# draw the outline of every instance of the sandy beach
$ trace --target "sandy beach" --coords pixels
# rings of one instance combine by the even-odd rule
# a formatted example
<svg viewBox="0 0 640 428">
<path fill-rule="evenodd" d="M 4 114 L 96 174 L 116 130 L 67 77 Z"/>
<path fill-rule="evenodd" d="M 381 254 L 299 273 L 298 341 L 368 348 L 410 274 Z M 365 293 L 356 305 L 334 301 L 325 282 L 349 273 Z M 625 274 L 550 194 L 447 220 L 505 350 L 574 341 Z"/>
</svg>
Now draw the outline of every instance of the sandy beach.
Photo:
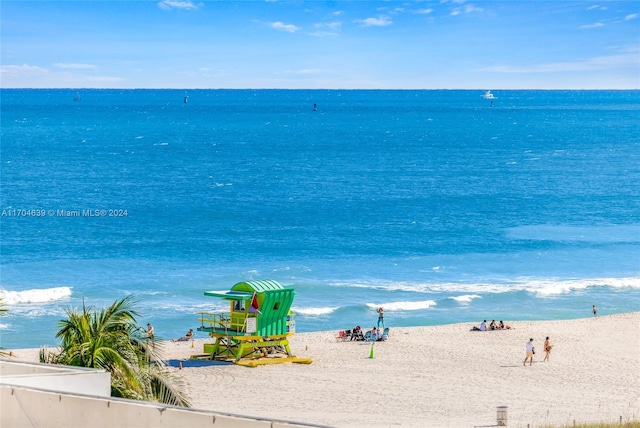
<svg viewBox="0 0 640 428">
<path fill-rule="evenodd" d="M 472 332 L 470 323 L 427 327 L 390 328 L 389 341 L 374 343 L 372 359 L 370 343 L 337 341 L 337 331 L 295 334 L 290 340 L 292 352 L 299 357 L 312 357 L 313 364 L 278 364 L 251 368 L 229 365 L 176 369 L 189 384 L 189 392 L 194 408 L 265 418 L 274 418 L 337 427 L 467 427 L 496 425 L 497 406 L 507 406 L 508 427 L 520 427 L 589 422 L 640 420 L 640 312 L 564 321 L 507 322 L 513 330 Z M 191 342 L 164 342 L 167 359 L 185 359 L 202 352 L 202 345 L 211 339 L 197 338 L 192 346 Z M 536 351 L 533 366 L 523 366 L 526 343 L 533 337 Z M 37 350 L 15 350 L 17 359 L 37 361 Z M 544 362 L 543 343 L 547 335 L 553 347 L 549 362 Z"/>
</svg>

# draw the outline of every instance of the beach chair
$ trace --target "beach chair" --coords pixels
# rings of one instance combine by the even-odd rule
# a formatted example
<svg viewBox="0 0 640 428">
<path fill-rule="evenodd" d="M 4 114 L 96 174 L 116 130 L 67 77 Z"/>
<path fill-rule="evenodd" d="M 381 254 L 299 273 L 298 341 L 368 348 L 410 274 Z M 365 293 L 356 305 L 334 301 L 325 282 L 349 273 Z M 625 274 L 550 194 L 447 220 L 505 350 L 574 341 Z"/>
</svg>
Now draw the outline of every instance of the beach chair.
<svg viewBox="0 0 640 428">
<path fill-rule="evenodd" d="M 346 340 L 347 336 L 345 332 L 346 331 L 340 330 L 342 331 L 339 331 L 337 338 L 338 341 L 342 341 Z"/>
<path fill-rule="evenodd" d="M 354 330 L 354 331 L 351 336 L 350 340 L 361 341 L 365 340 L 364 337 L 364 336 L 361 330 Z"/>
<path fill-rule="evenodd" d="M 372 340 L 372 335 L 371 331 L 367 331 L 364 335 L 364 340 L 366 341 L 370 341 Z M 373 339 L 374 341 L 375 339 L 375 338 Z"/>
<path fill-rule="evenodd" d="M 388 338 L 389 332 L 389 328 L 387 327 L 385 327 L 383 331 L 383 333 L 381 339 L 382 341 L 386 341 Z"/>
</svg>

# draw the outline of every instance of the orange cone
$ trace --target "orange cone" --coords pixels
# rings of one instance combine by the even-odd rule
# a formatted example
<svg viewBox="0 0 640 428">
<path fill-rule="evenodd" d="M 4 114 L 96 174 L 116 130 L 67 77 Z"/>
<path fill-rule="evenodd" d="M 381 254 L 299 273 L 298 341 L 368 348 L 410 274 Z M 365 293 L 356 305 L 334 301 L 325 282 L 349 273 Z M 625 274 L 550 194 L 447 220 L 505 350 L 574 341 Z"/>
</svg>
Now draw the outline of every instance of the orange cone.
<svg viewBox="0 0 640 428">
<path fill-rule="evenodd" d="M 182 370 L 183 366 L 182 367 L 182 362 L 180 362 L 179 365 L 179 370 Z"/>
</svg>

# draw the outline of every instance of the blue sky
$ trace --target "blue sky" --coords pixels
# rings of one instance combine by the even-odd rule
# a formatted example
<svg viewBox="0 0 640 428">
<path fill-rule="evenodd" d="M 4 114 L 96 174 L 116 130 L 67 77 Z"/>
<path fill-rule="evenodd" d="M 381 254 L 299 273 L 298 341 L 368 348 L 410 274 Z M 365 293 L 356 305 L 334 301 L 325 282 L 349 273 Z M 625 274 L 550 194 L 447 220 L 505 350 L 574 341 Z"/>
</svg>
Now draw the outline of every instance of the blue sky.
<svg viewBox="0 0 640 428">
<path fill-rule="evenodd" d="M 173 0 L 117 1 L 0 1 L 1 70 L 0 81 L 2 88 L 245 88 L 446 89 L 640 89 L 640 1 L 472 1 L 454 0 L 432 1 L 202 1 Z"/>
</svg>

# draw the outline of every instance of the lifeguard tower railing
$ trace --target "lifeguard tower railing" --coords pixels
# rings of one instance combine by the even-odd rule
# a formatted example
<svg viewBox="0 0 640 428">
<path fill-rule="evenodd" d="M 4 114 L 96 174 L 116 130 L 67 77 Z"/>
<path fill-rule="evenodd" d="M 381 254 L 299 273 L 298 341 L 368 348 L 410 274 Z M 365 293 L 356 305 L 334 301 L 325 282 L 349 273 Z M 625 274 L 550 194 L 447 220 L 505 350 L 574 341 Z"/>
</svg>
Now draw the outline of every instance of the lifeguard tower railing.
<svg viewBox="0 0 640 428">
<path fill-rule="evenodd" d="M 257 332 L 258 326 L 264 330 L 263 326 L 259 326 L 255 324 L 263 320 L 258 321 L 258 317 L 251 314 L 247 316 L 240 312 L 197 312 L 200 325 L 197 329 L 199 331 L 211 333 L 216 336 L 220 335 L 231 336 L 256 335 L 261 335 Z M 286 335 L 293 334 L 295 330 L 294 314 L 290 312 L 286 318 Z"/>
<path fill-rule="evenodd" d="M 245 335 L 247 332 L 247 317 L 233 317 L 230 312 L 219 313 L 203 312 L 198 312 L 200 326 L 196 330 L 205 332 L 225 335 Z"/>
</svg>

